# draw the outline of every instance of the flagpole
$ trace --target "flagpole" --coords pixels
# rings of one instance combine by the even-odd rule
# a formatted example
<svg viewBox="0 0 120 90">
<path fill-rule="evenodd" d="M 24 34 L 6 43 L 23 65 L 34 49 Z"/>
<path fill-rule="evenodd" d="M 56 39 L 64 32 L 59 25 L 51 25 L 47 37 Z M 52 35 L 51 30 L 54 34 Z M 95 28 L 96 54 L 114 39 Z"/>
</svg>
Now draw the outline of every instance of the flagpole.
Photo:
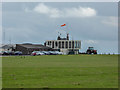
<svg viewBox="0 0 120 90">
<path fill-rule="evenodd" d="M 65 31 L 67 35 L 68 34 L 70 33 L 68 32 L 69 30 L 67 26 L 68 26 L 68 22 L 66 22 L 66 30 L 68 31 Z M 71 34 L 71 39 L 74 40 L 74 38 Z"/>
<path fill-rule="evenodd" d="M 66 29 L 67 31 L 67 24 L 66 23 L 62 25 L 61 26 L 61 27 L 65 26 L 65 29 L 61 29 L 66 33 L 64 34 L 67 34 Z"/>
</svg>

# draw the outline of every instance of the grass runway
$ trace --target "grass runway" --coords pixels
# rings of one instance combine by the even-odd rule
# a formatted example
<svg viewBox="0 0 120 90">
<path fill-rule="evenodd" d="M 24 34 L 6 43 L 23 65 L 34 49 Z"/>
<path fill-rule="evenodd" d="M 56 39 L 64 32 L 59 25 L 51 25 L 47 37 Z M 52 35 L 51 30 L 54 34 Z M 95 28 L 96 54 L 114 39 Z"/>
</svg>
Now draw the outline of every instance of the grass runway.
<svg viewBox="0 0 120 90">
<path fill-rule="evenodd" d="M 2 57 L 2 67 L 3 65 L 2 72 L 2 82 L 3 88 L 118 88 L 118 55 L 52 55 L 50 56 L 16 56 L 6 57 Z"/>
</svg>

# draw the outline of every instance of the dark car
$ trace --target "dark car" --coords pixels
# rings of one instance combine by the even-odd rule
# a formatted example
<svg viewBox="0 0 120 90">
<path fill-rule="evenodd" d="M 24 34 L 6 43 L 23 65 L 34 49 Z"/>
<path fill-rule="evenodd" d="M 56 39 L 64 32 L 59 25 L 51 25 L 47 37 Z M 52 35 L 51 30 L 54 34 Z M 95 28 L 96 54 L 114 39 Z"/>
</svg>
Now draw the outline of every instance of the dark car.
<svg viewBox="0 0 120 90">
<path fill-rule="evenodd" d="M 9 51 L 9 55 L 15 55 L 15 52 L 13 51 Z"/>
<path fill-rule="evenodd" d="M 18 55 L 22 55 L 22 52 L 20 51 L 15 51 L 15 53 L 13 54 Z"/>
<path fill-rule="evenodd" d="M 2 55 L 9 55 L 9 51 L 3 51 Z"/>
</svg>

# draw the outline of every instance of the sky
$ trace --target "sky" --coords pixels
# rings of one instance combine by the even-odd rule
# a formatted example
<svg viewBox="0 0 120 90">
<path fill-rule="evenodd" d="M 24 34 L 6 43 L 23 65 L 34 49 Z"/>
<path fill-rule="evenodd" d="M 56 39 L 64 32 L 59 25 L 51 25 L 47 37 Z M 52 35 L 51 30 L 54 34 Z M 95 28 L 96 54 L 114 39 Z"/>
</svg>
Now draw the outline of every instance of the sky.
<svg viewBox="0 0 120 90">
<path fill-rule="evenodd" d="M 58 32 L 62 33 L 61 37 L 66 37 L 66 33 L 70 33 L 70 39 L 73 40 L 81 40 L 81 47 L 80 52 L 85 52 L 89 46 L 93 46 L 98 52 L 99 53 L 118 53 L 118 6 L 117 2 L 6 2 L 2 3 L 2 22 L 3 36 L 5 31 L 5 39 L 4 43 L 10 43 L 14 44 L 19 43 L 30 43 L 43 44 L 47 40 L 56 40 L 57 36 L 58 36 Z M 66 24 L 66 26 L 62 27 L 61 26 L 62 24 Z"/>
</svg>

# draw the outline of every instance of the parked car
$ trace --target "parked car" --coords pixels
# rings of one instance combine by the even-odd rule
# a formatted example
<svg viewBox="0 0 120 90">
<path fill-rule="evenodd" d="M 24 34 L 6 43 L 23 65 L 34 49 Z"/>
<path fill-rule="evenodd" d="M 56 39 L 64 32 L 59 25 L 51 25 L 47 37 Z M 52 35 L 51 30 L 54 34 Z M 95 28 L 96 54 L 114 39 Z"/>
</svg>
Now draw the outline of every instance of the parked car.
<svg viewBox="0 0 120 90">
<path fill-rule="evenodd" d="M 50 55 L 50 52 L 46 51 L 41 51 L 46 55 Z"/>
<path fill-rule="evenodd" d="M 15 53 L 13 54 L 18 55 L 22 55 L 22 52 L 20 51 L 15 51 Z"/>
<path fill-rule="evenodd" d="M 58 54 L 54 51 L 49 51 L 50 55 L 56 55 Z"/>
<path fill-rule="evenodd" d="M 9 51 L 3 51 L 3 54 L 1 55 L 9 55 Z"/>
<path fill-rule="evenodd" d="M 54 52 L 58 55 L 62 55 L 64 53 L 57 51 Z"/>
<path fill-rule="evenodd" d="M 34 51 L 30 54 L 34 56 L 35 56 L 37 52 L 38 51 Z"/>
<path fill-rule="evenodd" d="M 3 55 L 4 52 L 2 51 L 0 51 L 0 55 Z"/>
<path fill-rule="evenodd" d="M 38 55 L 45 55 L 43 52 L 39 51 L 35 54 Z"/>
<path fill-rule="evenodd" d="M 8 55 L 15 55 L 15 53 L 16 52 L 12 51 L 7 52 L 10 54 Z"/>
</svg>

